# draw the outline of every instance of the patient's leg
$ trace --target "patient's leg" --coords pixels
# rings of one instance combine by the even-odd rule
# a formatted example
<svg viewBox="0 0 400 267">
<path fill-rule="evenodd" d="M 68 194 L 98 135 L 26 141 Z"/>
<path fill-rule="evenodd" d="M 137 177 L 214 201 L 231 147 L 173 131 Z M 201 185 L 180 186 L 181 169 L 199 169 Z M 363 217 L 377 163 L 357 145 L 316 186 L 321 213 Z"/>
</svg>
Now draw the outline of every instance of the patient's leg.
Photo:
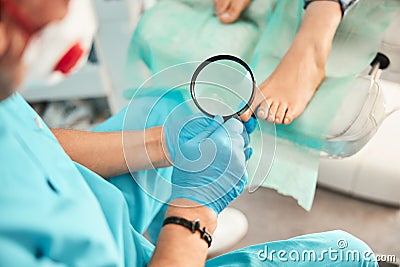
<svg viewBox="0 0 400 267">
<path fill-rule="evenodd" d="M 218 17 L 222 23 L 226 23 L 227 24 L 235 22 L 240 16 L 242 12 L 251 2 L 251 0 L 214 0 L 215 7 L 215 11 Z"/>
<path fill-rule="evenodd" d="M 271 76 L 260 85 L 261 92 L 253 103 L 252 110 L 258 109 L 257 116 L 262 119 L 266 119 L 271 122 L 289 124 L 296 118 L 301 115 L 325 76 L 325 66 L 331 50 L 333 39 L 342 16 L 340 5 L 332 1 L 315 1 L 308 6 L 301 26 L 289 49 Z M 251 114 L 249 112 L 240 116 L 244 121 L 248 120 Z M 268 42 L 264 45 L 268 46 Z"/>
</svg>

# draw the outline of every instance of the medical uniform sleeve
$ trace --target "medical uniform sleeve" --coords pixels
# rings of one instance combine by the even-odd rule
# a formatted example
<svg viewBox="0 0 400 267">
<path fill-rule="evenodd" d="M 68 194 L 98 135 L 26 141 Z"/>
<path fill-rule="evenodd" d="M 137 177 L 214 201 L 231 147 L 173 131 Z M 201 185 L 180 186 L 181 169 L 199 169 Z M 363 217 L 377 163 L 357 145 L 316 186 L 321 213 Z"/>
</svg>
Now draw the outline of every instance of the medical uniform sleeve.
<svg viewBox="0 0 400 267">
<path fill-rule="evenodd" d="M 354 4 L 360 0 L 324 0 L 327 1 L 331 1 L 340 3 L 342 12 L 342 14 L 346 14 L 344 13 Z M 314 1 L 317 1 L 315 0 L 304 0 L 304 8 L 306 9 L 309 4 Z"/>
<path fill-rule="evenodd" d="M 24 246 L 18 243 L 14 240 L 11 240 L 6 238 L 0 237 L 0 266 L 15 267 L 25 266 L 36 267 L 66 267 L 67 265 L 57 262 L 51 260 L 51 259 L 43 257 L 38 253 L 36 254 L 32 252 L 30 247 Z"/>
</svg>

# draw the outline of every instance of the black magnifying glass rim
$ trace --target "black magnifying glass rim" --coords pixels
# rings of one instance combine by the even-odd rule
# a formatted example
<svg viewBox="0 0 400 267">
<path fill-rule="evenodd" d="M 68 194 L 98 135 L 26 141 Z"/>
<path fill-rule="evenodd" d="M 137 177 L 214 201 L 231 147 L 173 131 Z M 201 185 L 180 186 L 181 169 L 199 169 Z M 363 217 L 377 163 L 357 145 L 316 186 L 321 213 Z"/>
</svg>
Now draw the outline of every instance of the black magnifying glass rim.
<svg viewBox="0 0 400 267">
<path fill-rule="evenodd" d="M 231 115 L 223 116 L 223 120 L 227 120 L 233 117 L 236 117 L 241 115 L 249 109 L 254 99 L 255 93 L 255 80 L 254 75 L 250 67 L 241 59 L 237 57 L 232 55 L 225 54 L 223 55 L 218 55 L 211 57 L 207 59 L 198 66 L 193 75 L 191 79 L 190 86 L 190 90 L 191 96 L 196 106 L 204 113 L 209 117 L 213 117 L 219 114 L 212 114 L 203 109 L 197 100 L 195 93 L 195 84 L 198 76 L 201 71 L 207 66 L 211 63 L 222 60 L 230 60 L 235 62 L 241 65 L 250 73 L 252 81 L 252 92 L 249 100 L 244 107 L 237 112 Z"/>
</svg>

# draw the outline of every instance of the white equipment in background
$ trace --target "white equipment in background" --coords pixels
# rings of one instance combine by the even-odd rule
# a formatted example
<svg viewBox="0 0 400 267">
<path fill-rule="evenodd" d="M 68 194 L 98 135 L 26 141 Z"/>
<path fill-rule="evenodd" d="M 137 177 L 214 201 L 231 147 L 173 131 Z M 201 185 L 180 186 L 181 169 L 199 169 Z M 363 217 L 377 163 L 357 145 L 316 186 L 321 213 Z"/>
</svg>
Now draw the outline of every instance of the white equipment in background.
<svg viewBox="0 0 400 267">
<path fill-rule="evenodd" d="M 345 143 L 338 155 L 333 154 L 334 157 L 348 156 L 345 151 L 368 142 L 358 153 L 347 158 L 342 159 L 322 158 L 320 164 L 318 183 L 323 186 L 337 190 L 347 194 L 376 202 L 400 207 L 400 139 L 400 112 L 396 112 L 400 107 L 400 36 L 398 30 L 400 26 L 400 13 L 386 31 L 382 44 L 380 52 L 388 57 L 390 64 L 388 68 L 382 71 L 375 69 L 373 75 L 377 75 L 376 82 L 370 84 L 369 79 L 364 72 L 358 79 L 366 81 L 364 88 L 352 88 L 347 98 L 345 99 L 338 117 L 333 123 L 331 131 L 336 132 L 344 132 L 337 138 L 336 143 L 341 141 Z M 370 138 L 376 131 L 376 135 Z"/>
</svg>

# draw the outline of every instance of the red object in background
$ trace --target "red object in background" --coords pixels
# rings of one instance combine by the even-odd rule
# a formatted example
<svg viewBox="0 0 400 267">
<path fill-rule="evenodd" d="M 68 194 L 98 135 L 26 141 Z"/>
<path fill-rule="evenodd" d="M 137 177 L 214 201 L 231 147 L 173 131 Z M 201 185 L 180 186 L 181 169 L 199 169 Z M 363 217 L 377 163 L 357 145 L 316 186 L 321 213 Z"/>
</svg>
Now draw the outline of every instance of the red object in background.
<svg viewBox="0 0 400 267">
<path fill-rule="evenodd" d="M 71 72 L 77 64 L 84 54 L 84 50 L 81 45 L 80 43 L 76 43 L 76 44 L 72 46 L 64 56 L 56 65 L 54 69 L 54 71 L 56 71 L 60 72 L 65 75 L 67 75 L 71 73 Z"/>
</svg>

